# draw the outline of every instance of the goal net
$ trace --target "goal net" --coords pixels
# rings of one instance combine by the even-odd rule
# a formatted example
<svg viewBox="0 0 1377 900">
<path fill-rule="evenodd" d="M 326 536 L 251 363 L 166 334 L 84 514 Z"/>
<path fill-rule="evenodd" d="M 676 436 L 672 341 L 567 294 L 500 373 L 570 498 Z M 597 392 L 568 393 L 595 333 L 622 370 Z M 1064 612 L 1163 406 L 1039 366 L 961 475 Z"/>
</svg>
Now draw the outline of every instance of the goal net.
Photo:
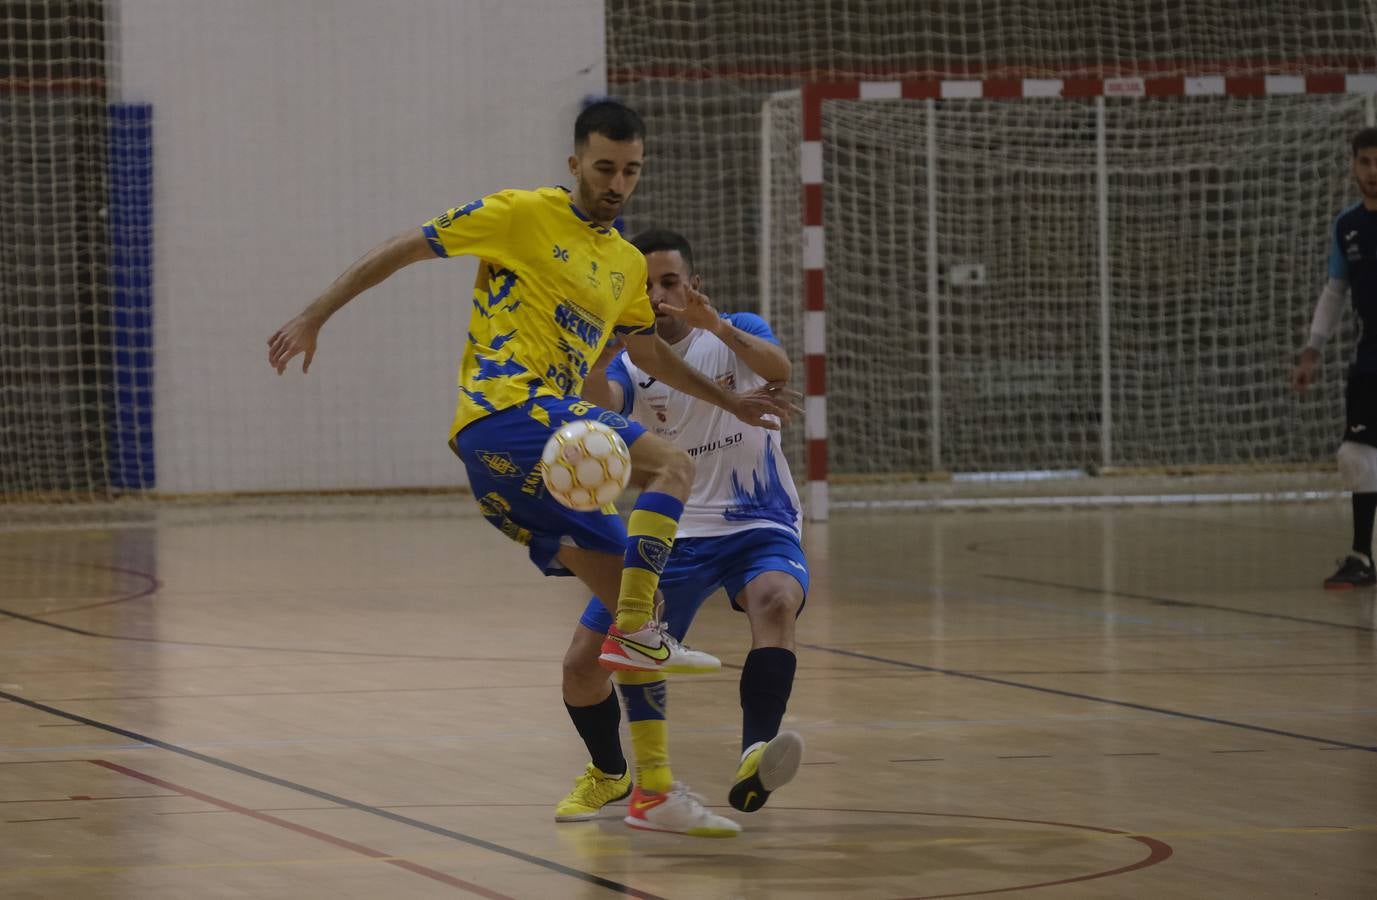
<svg viewBox="0 0 1377 900">
<path fill-rule="evenodd" d="M 767 101 L 763 187 L 771 208 L 764 264 L 769 309 L 797 360 L 819 352 L 825 362 L 825 429 L 811 422 L 810 436 L 824 435 L 833 482 L 881 481 L 931 473 L 1047 473 L 1113 469 L 1190 470 L 1283 466 L 1320 460 L 1332 453 L 1336 429 L 1333 403 L 1299 401 L 1286 391 L 1287 375 L 1323 275 L 1332 217 L 1349 199 L 1346 138 L 1371 120 L 1371 78 L 1346 79 L 1352 93 L 1307 93 L 1305 78 L 1263 81 L 1278 92 L 1232 96 L 1223 78 L 1191 82 L 1208 94 L 1164 96 L 1106 97 L 1019 96 L 985 99 L 979 81 L 915 86 L 914 92 L 965 93 L 938 99 L 903 99 L 901 85 L 873 85 L 874 98 L 816 100 L 818 140 L 805 143 L 803 99 L 795 92 Z M 1319 394 L 1335 397 L 1347 342 L 1343 334 L 1329 346 Z M 809 313 L 809 271 L 820 277 L 825 309 Z M 822 347 L 807 346 L 808 315 L 826 335 Z M 1158 83 L 1127 80 L 1108 85 L 1135 93 Z M 810 211 L 804 184 L 815 179 L 821 207 Z M 820 172 L 810 180 L 803 157 L 815 149 Z"/>
</svg>

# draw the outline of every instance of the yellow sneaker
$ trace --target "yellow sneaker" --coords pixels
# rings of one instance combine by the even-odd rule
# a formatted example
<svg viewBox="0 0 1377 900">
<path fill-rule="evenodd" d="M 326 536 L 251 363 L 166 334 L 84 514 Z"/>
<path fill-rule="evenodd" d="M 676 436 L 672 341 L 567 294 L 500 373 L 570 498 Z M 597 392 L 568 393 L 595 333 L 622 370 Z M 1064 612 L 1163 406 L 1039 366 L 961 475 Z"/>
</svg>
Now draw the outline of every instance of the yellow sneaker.
<svg viewBox="0 0 1377 900">
<path fill-rule="evenodd" d="M 617 777 L 609 776 L 589 762 L 584 773 L 576 779 L 574 789 L 556 805 L 555 822 L 583 821 L 593 818 L 606 804 L 628 797 L 632 788 L 632 778 L 629 765 L 626 772 Z"/>
<path fill-rule="evenodd" d="M 754 812 L 763 807 L 770 793 L 792 780 L 799 768 L 803 749 L 803 740 L 797 733 L 784 731 L 768 742 L 758 742 L 747 749 L 742 758 L 728 799 L 732 807 L 743 812 Z"/>
</svg>

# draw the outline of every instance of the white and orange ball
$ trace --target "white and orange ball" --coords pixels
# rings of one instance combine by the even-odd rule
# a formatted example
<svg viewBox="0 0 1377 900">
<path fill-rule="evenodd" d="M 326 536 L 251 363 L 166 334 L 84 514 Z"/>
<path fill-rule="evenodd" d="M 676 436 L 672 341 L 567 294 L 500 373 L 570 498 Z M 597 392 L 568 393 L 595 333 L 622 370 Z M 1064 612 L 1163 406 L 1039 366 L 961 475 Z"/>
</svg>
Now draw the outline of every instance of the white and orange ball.
<svg viewBox="0 0 1377 900">
<path fill-rule="evenodd" d="M 615 430 L 596 420 L 579 420 L 562 425 L 549 437 L 542 454 L 542 471 L 544 483 L 549 494 L 564 506 L 581 511 L 592 511 L 614 501 L 626 487 L 632 471 L 628 446 Z"/>
</svg>

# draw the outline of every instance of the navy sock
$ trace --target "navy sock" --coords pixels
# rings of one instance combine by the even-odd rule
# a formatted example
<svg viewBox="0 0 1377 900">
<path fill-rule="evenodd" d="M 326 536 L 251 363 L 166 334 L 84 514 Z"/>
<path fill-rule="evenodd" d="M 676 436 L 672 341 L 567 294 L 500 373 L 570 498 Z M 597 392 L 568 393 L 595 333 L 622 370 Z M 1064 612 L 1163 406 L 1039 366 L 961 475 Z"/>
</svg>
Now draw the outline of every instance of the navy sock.
<svg viewBox="0 0 1377 900">
<path fill-rule="evenodd" d="M 1360 493 L 1354 492 L 1352 496 L 1353 525 L 1354 535 L 1353 550 L 1370 558 L 1372 554 L 1372 540 L 1374 528 L 1374 513 L 1377 513 L 1377 493 Z"/>
<path fill-rule="evenodd" d="M 743 714 L 742 751 L 759 741 L 769 741 L 778 734 L 791 691 L 796 668 L 796 657 L 792 651 L 778 647 L 765 647 L 752 650 L 745 660 L 740 680 L 740 695 Z"/>
<path fill-rule="evenodd" d="M 592 763 L 605 774 L 618 776 L 626 772 L 627 766 L 621 747 L 619 730 L 621 711 L 615 691 L 610 690 L 606 699 L 594 705 L 578 707 L 565 704 L 569 715 L 588 750 Z"/>
</svg>

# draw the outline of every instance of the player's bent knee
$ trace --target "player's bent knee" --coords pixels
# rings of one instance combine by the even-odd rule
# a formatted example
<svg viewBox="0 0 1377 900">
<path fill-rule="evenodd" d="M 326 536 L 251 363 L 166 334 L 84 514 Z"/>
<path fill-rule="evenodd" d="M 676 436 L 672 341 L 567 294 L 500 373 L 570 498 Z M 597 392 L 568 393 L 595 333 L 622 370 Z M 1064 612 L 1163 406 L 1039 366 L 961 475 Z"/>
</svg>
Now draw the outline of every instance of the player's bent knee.
<svg viewBox="0 0 1377 900">
<path fill-rule="evenodd" d="M 685 492 L 686 497 L 693 484 L 695 473 L 694 462 L 687 452 L 680 450 L 669 462 L 666 468 L 667 479 L 681 485 Z"/>
<path fill-rule="evenodd" d="M 561 685 L 561 693 L 566 702 L 574 706 L 586 706 L 595 704 L 607 696 L 611 683 L 610 672 L 595 664 L 593 669 L 578 665 L 572 666 L 565 664 Z"/>
<path fill-rule="evenodd" d="M 610 672 L 598 663 L 601 642 L 588 639 L 582 632 L 588 629 L 582 629 L 571 642 L 563 659 L 562 682 L 567 693 L 570 689 L 588 691 L 596 690 L 609 682 Z"/>
<path fill-rule="evenodd" d="M 1345 441 L 1340 444 L 1337 454 L 1338 466 L 1344 488 L 1355 493 L 1377 493 L 1377 447 L 1350 441 Z"/>
<path fill-rule="evenodd" d="M 784 625 L 791 625 L 797 616 L 802 603 L 802 596 L 796 591 L 781 587 L 782 588 L 772 588 L 750 597 L 748 601 L 748 610 L 752 619 Z"/>
</svg>

